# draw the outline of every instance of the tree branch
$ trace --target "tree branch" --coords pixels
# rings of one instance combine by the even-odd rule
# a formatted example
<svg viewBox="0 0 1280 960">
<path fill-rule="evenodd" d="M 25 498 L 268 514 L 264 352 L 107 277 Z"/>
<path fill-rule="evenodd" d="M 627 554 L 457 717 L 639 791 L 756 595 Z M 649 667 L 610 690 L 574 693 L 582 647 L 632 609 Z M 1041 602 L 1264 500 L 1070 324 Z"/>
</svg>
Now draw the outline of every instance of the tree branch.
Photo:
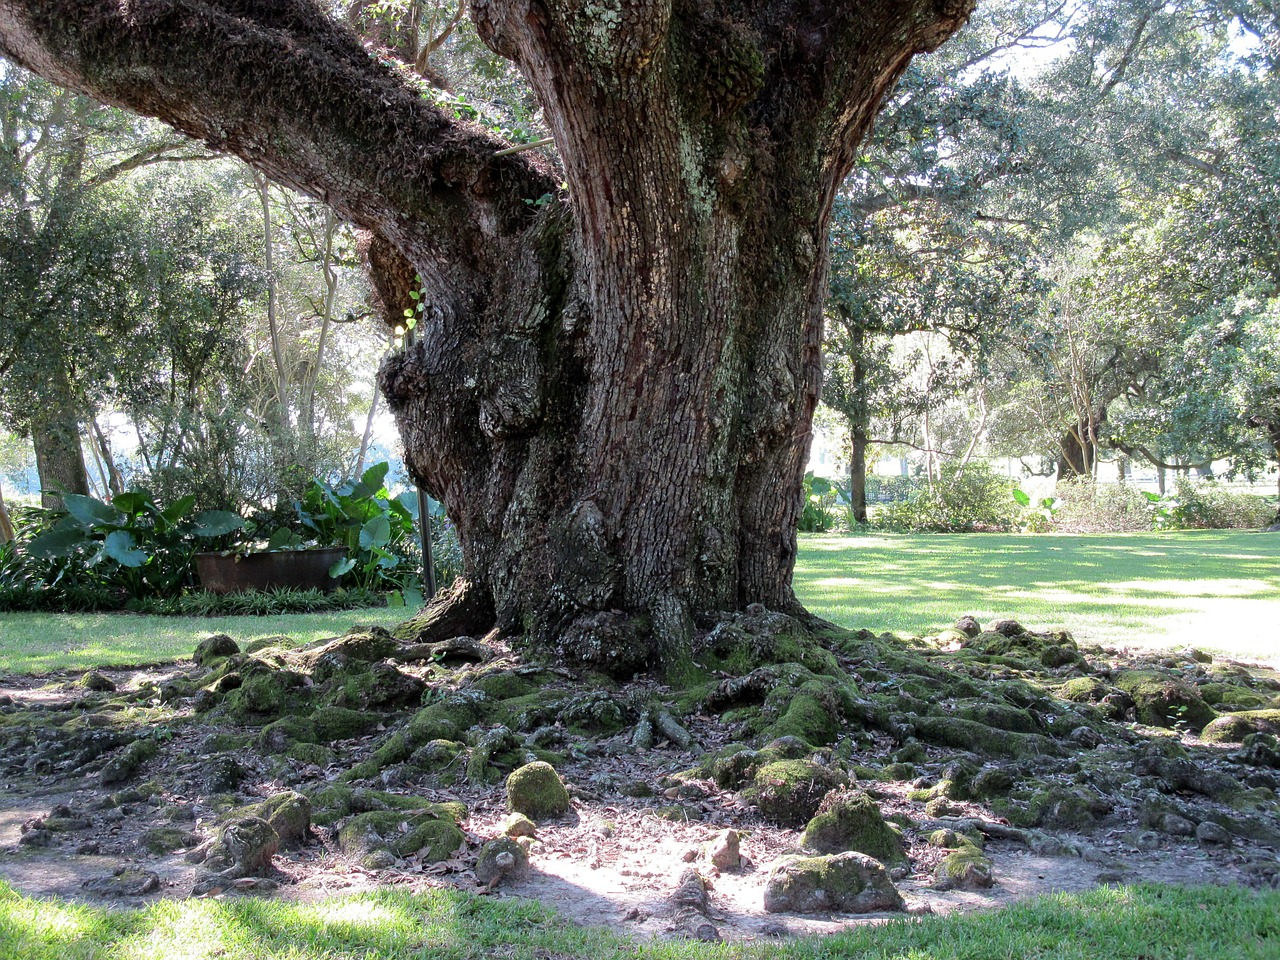
<svg viewBox="0 0 1280 960">
<path fill-rule="evenodd" d="M 279 0 L 270 4 L 223 0 L 0 0 L 0 52 L 38 73 L 104 101 L 158 118 L 218 150 L 233 153 L 273 179 L 323 200 L 349 220 L 383 234 L 403 248 L 427 257 L 483 263 L 494 234 L 520 229 L 530 215 L 524 201 L 554 190 L 557 181 L 546 162 L 529 153 L 494 157 L 505 144 L 478 127 L 455 120 L 419 95 L 404 76 L 372 58 L 352 35 L 306 0 Z"/>
</svg>

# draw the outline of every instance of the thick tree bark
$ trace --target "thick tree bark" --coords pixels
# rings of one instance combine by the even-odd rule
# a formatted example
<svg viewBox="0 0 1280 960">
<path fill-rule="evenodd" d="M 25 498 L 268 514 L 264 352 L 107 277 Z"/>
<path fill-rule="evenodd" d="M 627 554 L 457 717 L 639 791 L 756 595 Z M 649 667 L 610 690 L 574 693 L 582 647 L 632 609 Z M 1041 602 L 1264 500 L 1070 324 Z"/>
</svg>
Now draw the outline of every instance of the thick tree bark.
<svg viewBox="0 0 1280 960">
<path fill-rule="evenodd" d="M 412 347 L 386 361 L 380 378 L 402 433 L 412 476 L 447 506 L 463 545 L 467 580 L 447 611 L 432 610 L 428 633 L 500 627 L 618 671 L 669 660 L 686 651 L 698 616 L 755 604 L 798 611 L 790 586 L 803 473 L 817 393 L 829 206 L 882 97 L 915 53 L 939 45 L 969 15 L 969 0 L 905 0 L 833 5 L 800 0 L 769 3 L 620 0 L 602 7 L 569 0 L 474 0 L 471 13 L 485 43 L 520 66 L 545 109 L 565 170 L 556 176 L 530 153 L 499 155 L 497 142 L 444 116 L 301 0 L 262 3 L 136 0 L 125 10 L 110 0 L 0 0 L 0 46 L 35 70 L 156 116 L 243 157 L 272 177 L 315 194 L 374 234 L 367 250 L 375 286 L 393 319 L 419 287 L 427 304 Z"/>
</svg>

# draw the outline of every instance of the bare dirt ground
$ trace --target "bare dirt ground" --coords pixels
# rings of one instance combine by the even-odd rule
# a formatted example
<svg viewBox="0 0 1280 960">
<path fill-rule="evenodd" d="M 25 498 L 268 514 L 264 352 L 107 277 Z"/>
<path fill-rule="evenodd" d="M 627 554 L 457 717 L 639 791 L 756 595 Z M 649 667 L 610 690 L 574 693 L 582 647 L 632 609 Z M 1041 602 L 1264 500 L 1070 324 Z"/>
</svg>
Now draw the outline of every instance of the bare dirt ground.
<svg viewBox="0 0 1280 960">
<path fill-rule="evenodd" d="M 436 802 L 458 800 L 467 804 L 466 845 L 440 863 L 401 858 L 385 869 L 369 870 L 341 854 L 334 828 L 314 828 L 302 849 L 277 853 L 270 882 L 248 879 L 214 889 L 213 896 L 262 895 L 309 901 L 393 885 L 413 890 L 449 885 L 488 896 L 536 899 L 581 924 L 606 926 L 642 937 L 691 935 L 691 926 L 670 898 L 691 866 L 705 879 L 710 899 L 704 915 L 720 938 L 734 940 L 829 932 L 901 914 L 769 913 L 764 908 L 765 880 L 777 858 L 799 850 L 801 831 L 770 823 L 738 792 L 697 777 L 671 778 L 730 741 L 736 733 L 715 715 L 696 713 L 683 719 L 694 743 L 687 751 L 663 739 L 650 749 L 627 749 L 625 735 L 576 751 L 560 771 L 574 798 L 568 814 L 539 824 L 526 878 L 481 885 L 473 874 L 480 845 L 499 834 L 507 812 L 503 786 L 438 786 L 386 777 L 374 786 Z M 25 895 L 137 906 L 159 897 L 189 897 L 202 869 L 184 855 L 212 832 L 217 811 L 197 792 L 177 792 L 182 774 L 208 766 L 210 727 L 181 702 L 160 712 L 159 703 L 145 706 L 168 731 L 160 753 L 126 783 L 103 787 L 95 763 L 11 764 L 0 785 L 0 875 Z M 1085 830 L 1015 831 L 977 803 L 952 803 L 944 816 L 930 816 L 911 792 L 936 781 L 947 754 L 938 751 L 913 782 L 860 781 L 888 819 L 900 818 L 910 864 L 893 874 L 909 915 L 990 909 L 1042 893 L 1083 891 L 1104 883 L 1155 882 L 1271 886 L 1280 881 L 1280 859 L 1273 843 L 1236 836 L 1224 843 L 1152 830 L 1142 822 L 1138 802 L 1118 801 Z M 339 760 L 324 767 L 249 753 L 236 756 L 249 774 L 237 790 L 245 803 L 287 790 L 308 791 L 335 781 L 358 758 L 367 756 L 385 732 L 380 730 L 346 744 Z M 944 852 L 927 840 L 934 829 L 975 825 L 985 833 L 994 882 L 989 888 L 941 889 L 933 870 Z M 102 704 L 85 693 L 79 675 L 0 679 L 0 710 L 68 711 Z M 189 663 L 171 667 L 101 672 L 119 694 L 151 688 L 192 671 Z M 706 859 L 705 846 L 728 828 L 741 834 L 742 865 L 719 871 Z M 152 890 L 101 894 L 84 885 L 122 873 L 123 878 L 154 873 L 158 881 Z M 160 827 L 189 831 L 186 842 L 169 852 L 147 852 L 146 836 Z M 72 825 L 47 835 L 47 846 L 23 841 L 51 815 Z M 1170 792 L 1184 802 L 1212 803 L 1175 786 Z M 1274 805 L 1263 804 L 1260 816 L 1280 831 Z M 651 796 L 631 796 L 633 784 L 645 784 Z M 146 782 L 169 784 L 154 792 L 135 788 Z"/>
</svg>

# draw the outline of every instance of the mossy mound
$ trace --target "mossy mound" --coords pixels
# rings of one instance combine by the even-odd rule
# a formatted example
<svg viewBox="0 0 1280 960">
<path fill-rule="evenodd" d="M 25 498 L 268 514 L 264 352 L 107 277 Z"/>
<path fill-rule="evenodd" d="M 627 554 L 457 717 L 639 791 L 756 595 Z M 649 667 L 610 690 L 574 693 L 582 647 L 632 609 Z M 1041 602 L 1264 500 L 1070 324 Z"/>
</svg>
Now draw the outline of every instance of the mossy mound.
<svg viewBox="0 0 1280 960">
<path fill-rule="evenodd" d="M 1040 826 L 1052 829 L 1087 831 L 1095 827 L 1100 819 L 1110 812 L 1111 806 L 1097 792 L 1085 787 L 1067 787 L 1055 785 L 1035 794 L 1027 805 L 1025 816 L 1010 816 L 1011 820 L 1021 826 Z"/>
<path fill-rule="evenodd" d="M 218 684 L 226 694 L 220 709 L 223 714 L 236 721 L 246 723 L 262 723 L 266 718 L 288 713 L 306 713 L 310 698 L 307 692 L 307 680 L 304 674 L 255 657 L 247 657 L 219 678 Z"/>
<path fill-rule="evenodd" d="M 877 804 L 863 791 L 842 791 L 829 792 L 820 804 L 817 814 L 808 822 L 801 840 L 804 846 L 825 854 L 855 851 L 865 854 L 885 863 L 897 862 L 906 858 L 900 834 L 886 823 Z"/>
<path fill-rule="evenodd" d="M 163 855 L 194 846 L 198 842 L 196 837 L 190 830 L 177 827 L 157 827 L 146 830 L 139 836 L 138 843 L 143 850 L 155 855 Z"/>
<path fill-rule="evenodd" d="M 399 811 L 381 811 L 358 814 L 343 826 L 338 834 L 338 843 L 342 852 L 368 868 L 376 869 L 388 866 L 396 859 L 415 856 L 425 862 L 439 862 L 450 858 L 465 842 L 465 837 L 452 818 L 440 807 L 413 812 Z"/>
<path fill-rule="evenodd" d="M 217 660 L 236 655 L 241 652 L 239 645 L 228 634 L 210 634 L 197 645 L 193 654 L 193 660 L 197 666 L 208 666 Z"/>
<path fill-rule="evenodd" d="M 1212 721 L 1201 732 L 1202 739 L 1212 743 L 1240 743 L 1250 734 L 1265 734 L 1280 735 L 1280 710 L 1269 709 L 1244 711 L 1224 715 Z"/>
<path fill-rule="evenodd" d="M 765 911 L 773 912 L 816 913 L 834 911 L 853 913 L 903 910 L 904 904 L 901 896 L 893 886 L 883 866 L 879 861 L 858 852 L 848 852 L 829 856 L 813 857 L 784 857 L 775 864 L 768 877 L 764 897 Z"/>
<path fill-rule="evenodd" d="M 756 806 L 765 818 L 780 825 L 797 827 L 807 823 L 817 812 L 828 792 L 849 783 L 847 776 L 840 770 L 808 760 L 778 760 L 760 767 L 755 773 L 751 786 L 742 792 L 743 800 Z"/>
<path fill-rule="evenodd" d="M 509 811 L 523 814 L 535 821 L 559 816 L 568 811 L 569 805 L 568 792 L 556 771 L 550 764 L 539 761 L 519 767 L 509 775 L 506 782 L 507 802 Z"/>
<path fill-rule="evenodd" d="M 961 889 L 983 889 L 991 887 L 994 881 L 992 863 L 985 855 L 979 842 L 968 836 L 950 831 L 940 831 L 929 838 L 931 843 L 937 838 L 938 844 L 948 848 L 948 853 L 936 866 L 933 877 L 933 887 L 938 890 Z"/>
<path fill-rule="evenodd" d="M 308 797 L 312 806 L 312 822 L 329 827 L 345 817 L 370 812 L 429 810 L 450 818 L 456 823 L 461 822 L 467 818 L 467 808 L 460 801 L 440 804 L 426 804 L 418 797 L 398 795 L 383 791 L 351 787 L 344 784 L 331 784 L 312 792 Z"/>
<path fill-rule="evenodd" d="M 955 749 L 974 751 L 989 756 L 1021 757 L 1040 756 L 1060 756 L 1065 752 L 1061 746 L 1048 737 L 1032 733 L 1021 733 L 994 728 L 983 723 L 954 716 L 923 716 L 912 719 L 916 735 L 926 742 Z"/>
<path fill-rule="evenodd" d="M 241 808 L 226 815 L 220 819 L 227 820 L 239 817 L 251 817 L 261 819 L 270 825 L 278 834 L 281 846 L 288 848 L 302 847 L 310 835 L 311 823 L 311 802 L 305 795 L 292 791 L 286 791 L 272 796 L 260 802 Z"/>
<path fill-rule="evenodd" d="M 1062 684 L 1056 691 L 1057 695 L 1063 699 L 1076 703 L 1098 703 L 1109 694 L 1114 692 L 1114 688 L 1108 686 L 1095 677 L 1086 676 L 1073 678 Z"/>
<path fill-rule="evenodd" d="M 991 625 L 1003 628 L 984 631 L 964 642 L 964 649 L 991 657 L 997 657 L 1026 662 L 1052 668 L 1084 662 L 1075 642 L 1065 631 L 1042 634 L 1028 632 L 1013 620 Z"/>
<path fill-rule="evenodd" d="M 147 737 L 141 737 L 129 743 L 105 764 L 100 773 L 100 783 L 105 786 L 125 781 L 135 775 L 144 763 L 156 756 L 158 752 L 158 745 L 154 739 Z"/>
<path fill-rule="evenodd" d="M 1195 688 L 1184 681 L 1154 670 L 1131 670 L 1119 672 L 1115 678 L 1115 685 L 1133 699 L 1139 721 L 1150 726 L 1173 728 L 1183 726 L 1193 731 L 1200 731 L 1218 715 L 1201 697 Z"/>
</svg>

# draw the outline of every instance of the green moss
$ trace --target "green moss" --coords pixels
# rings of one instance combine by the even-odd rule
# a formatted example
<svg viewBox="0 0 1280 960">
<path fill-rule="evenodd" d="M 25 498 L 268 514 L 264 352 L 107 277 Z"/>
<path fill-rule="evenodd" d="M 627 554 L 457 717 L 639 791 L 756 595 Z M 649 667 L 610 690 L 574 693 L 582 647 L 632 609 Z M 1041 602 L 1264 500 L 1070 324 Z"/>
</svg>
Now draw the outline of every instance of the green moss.
<svg viewBox="0 0 1280 960">
<path fill-rule="evenodd" d="M 280 752 L 288 749 L 290 745 L 295 743 L 314 744 L 318 743 L 318 735 L 316 726 L 312 720 L 298 716 L 287 716 L 270 723 L 261 730 L 257 739 L 259 749 L 265 752 Z"/>
<path fill-rule="evenodd" d="M 534 820 L 559 816 L 569 809 L 569 796 L 555 769 L 549 764 L 539 761 L 518 768 L 509 775 L 506 782 L 508 811 L 522 813 Z"/>
<path fill-rule="evenodd" d="M 817 814 L 807 824 L 801 841 L 803 845 L 823 853 L 838 853 L 850 850 L 860 852 L 886 863 L 905 860 L 905 853 L 900 835 L 882 818 L 879 806 L 862 791 L 842 791 L 829 794 L 822 803 Z"/>
<path fill-rule="evenodd" d="M 1055 785 L 1033 795 L 1023 815 L 1012 818 L 1018 826 L 1043 826 L 1055 829 L 1088 830 L 1095 826 L 1098 818 L 1108 811 L 1109 805 L 1095 792 L 1087 788 L 1078 787 L 1072 788 Z"/>
<path fill-rule="evenodd" d="M 799 826 L 806 823 L 817 811 L 823 799 L 829 791 L 847 784 L 846 776 L 838 770 L 809 761 L 796 759 L 777 761 L 763 765 L 755 773 L 751 787 L 743 792 L 743 799 L 755 804 L 766 819 L 785 826 Z"/>
<path fill-rule="evenodd" d="M 145 736 L 130 743 L 104 765 L 100 775 L 100 782 L 104 785 L 108 785 L 126 780 L 137 772 L 143 763 L 155 757 L 159 749 L 154 739 Z"/>
<path fill-rule="evenodd" d="M 495 701 L 507 701 L 534 693 L 539 689 L 539 684 L 512 671 L 502 670 L 487 673 L 471 682 L 470 687 L 482 691 L 488 699 Z"/>
<path fill-rule="evenodd" d="M 989 700 L 968 700 L 957 704 L 956 715 L 963 719 L 974 721 L 988 727 L 1011 732 L 1025 733 L 1036 729 L 1036 723 L 1026 710 Z"/>
<path fill-rule="evenodd" d="M 423 861 L 437 862 L 449 859 L 456 850 L 465 843 L 465 837 L 451 817 L 441 811 L 426 810 L 412 815 L 401 811 L 378 811 L 355 815 L 338 833 L 338 843 L 344 853 L 357 859 L 366 866 L 377 867 L 386 864 L 377 854 L 384 851 L 401 858 L 419 854 Z"/>
<path fill-rule="evenodd" d="M 1208 683 L 1199 685 L 1196 688 L 1205 703 L 1215 707 L 1226 705 L 1235 710 L 1244 710 L 1260 708 L 1266 705 L 1270 698 L 1256 691 L 1240 685 L 1223 683 Z"/>
<path fill-rule="evenodd" d="M 286 791 L 229 813 L 219 819 L 225 821 L 232 818 L 255 817 L 266 821 L 279 835 L 282 845 L 286 847 L 298 847 L 304 843 L 310 831 L 312 806 L 309 798 L 297 792 Z"/>
<path fill-rule="evenodd" d="M 956 834 L 957 846 L 953 849 L 939 862 L 934 873 L 934 885 L 936 889 L 990 887 L 993 882 L 992 863 L 985 856 L 980 847 L 969 838 L 961 834 Z"/>
<path fill-rule="evenodd" d="M 363 734 L 378 723 L 378 717 L 369 713 L 332 706 L 325 706 L 316 710 L 309 718 L 315 727 L 317 742 L 323 743 L 356 738 Z"/>
<path fill-rule="evenodd" d="M 1038 735 L 995 729 L 984 724 L 957 717 L 939 717 L 928 716 L 915 718 L 913 722 L 918 738 L 942 746 L 973 751 L 992 756 L 1024 757 L 1037 755 L 1060 756 L 1063 750 L 1049 738 Z"/>
<path fill-rule="evenodd" d="M 1241 743 L 1248 734 L 1256 732 L 1256 726 L 1246 718 L 1236 714 L 1226 714 L 1214 720 L 1204 727 L 1200 734 L 1201 739 L 1209 743 Z"/>
<path fill-rule="evenodd" d="M 242 683 L 226 695 L 223 706 L 224 711 L 233 718 L 247 722 L 278 714 L 302 712 L 308 698 L 302 689 L 304 682 L 302 675 L 289 670 L 276 668 L 261 661 L 252 660 L 242 669 Z"/>
<path fill-rule="evenodd" d="M 670 804 L 654 808 L 648 811 L 652 816 L 670 822 L 677 823 L 700 822 L 703 818 L 703 812 L 695 807 L 684 804 Z"/>
<path fill-rule="evenodd" d="M 405 730 L 406 739 L 415 748 L 435 739 L 461 740 L 465 731 L 484 720 L 491 709 L 486 697 L 472 694 L 456 694 L 419 710 L 410 721 Z"/>
<path fill-rule="evenodd" d="M 913 780 L 917 774 L 917 769 L 914 764 L 910 763 L 893 762 L 882 767 L 875 774 L 876 779 L 889 782 L 908 781 Z"/>
<path fill-rule="evenodd" d="M 814 747 L 833 743 L 838 735 L 840 727 L 838 717 L 832 713 L 829 705 L 812 693 L 799 693 L 790 699 L 785 712 L 779 719 L 765 729 L 764 735 L 771 739 L 793 735 Z"/>
<path fill-rule="evenodd" d="M 328 826 L 348 816 L 367 812 L 428 810 L 460 822 L 467 817 L 466 806 L 460 803 L 426 804 L 419 798 L 360 788 L 354 788 L 340 784 L 333 784 L 312 792 L 309 796 L 312 807 L 312 821 L 317 824 Z"/>
<path fill-rule="evenodd" d="M 1096 703 L 1111 692 L 1110 688 L 1094 677 L 1078 677 L 1065 682 L 1057 690 L 1058 697 L 1076 703 Z"/>
<path fill-rule="evenodd" d="M 144 831 L 139 838 L 139 845 L 146 851 L 155 855 L 164 855 L 193 845 L 194 837 L 189 830 L 176 827 L 158 827 Z"/>
<path fill-rule="evenodd" d="M 1115 685 L 1134 700 L 1138 721 L 1153 726 L 1170 728 L 1184 726 L 1198 732 L 1216 717 L 1216 713 L 1202 699 L 1196 689 L 1182 680 L 1153 671 L 1123 671 L 1115 677 Z"/>
</svg>

